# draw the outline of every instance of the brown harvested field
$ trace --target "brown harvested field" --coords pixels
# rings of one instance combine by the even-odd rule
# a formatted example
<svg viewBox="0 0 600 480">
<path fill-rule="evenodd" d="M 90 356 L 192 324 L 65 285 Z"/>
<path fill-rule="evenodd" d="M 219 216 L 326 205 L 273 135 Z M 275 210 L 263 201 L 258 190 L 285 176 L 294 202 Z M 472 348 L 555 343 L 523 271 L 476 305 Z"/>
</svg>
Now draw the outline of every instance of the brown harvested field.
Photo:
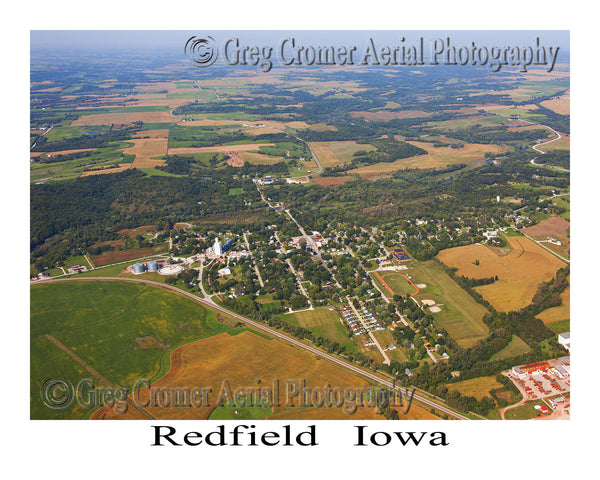
<svg viewBox="0 0 600 480">
<path fill-rule="evenodd" d="M 338 131 L 337 127 L 330 125 L 329 125 L 322 123 L 318 123 L 310 126 L 310 129 L 314 131 L 320 132 L 325 131 Z"/>
<path fill-rule="evenodd" d="M 299 380 L 304 379 L 308 388 L 324 387 L 365 388 L 369 386 L 368 382 L 345 368 L 277 340 L 270 340 L 248 331 L 234 336 L 224 333 L 190 343 L 174 350 L 170 357 L 170 369 L 166 375 L 151 384 L 154 389 L 195 387 L 200 386 L 213 389 L 208 395 L 208 404 L 196 407 L 144 407 L 145 411 L 157 419 L 207 419 L 221 397 L 225 380 L 232 390 L 257 388 L 256 380 L 260 379 L 262 388 L 269 388 L 275 379 L 280 381 L 280 407 L 272 406 L 272 412 L 288 412 L 285 418 L 304 418 L 307 414 L 298 408 L 296 399 L 294 408 L 286 406 L 286 379 Z M 332 408 L 323 408 L 314 413 L 314 418 L 325 419 L 347 418 L 352 419 L 378 419 L 374 408 L 363 407 L 351 416 Z M 91 417 L 96 419 L 112 413 L 106 408 L 101 408 Z M 148 388 L 139 392 L 141 401 L 147 400 Z M 125 419 L 137 418 L 134 411 L 130 417 L 129 411 L 124 415 L 116 416 Z"/>
<path fill-rule="evenodd" d="M 382 121 L 396 119 L 417 118 L 421 118 L 430 116 L 429 113 L 417 110 L 391 111 L 382 110 L 377 112 L 363 111 L 355 111 L 351 112 L 353 117 L 358 118 L 363 118 L 367 120 Z"/>
<path fill-rule="evenodd" d="M 332 142 L 311 142 L 309 143 L 315 154 L 324 168 L 328 167 L 337 166 L 352 160 L 354 153 L 362 150 L 366 151 L 370 151 L 376 148 L 369 144 L 359 144 L 354 141 L 334 141 Z"/>
<path fill-rule="evenodd" d="M 156 94 L 152 95 L 142 95 L 135 97 L 135 101 L 129 105 L 136 106 L 167 106 L 170 108 L 176 108 L 180 106 L 190 102 L 190 99 L 180 99 L 182 98 L 175 99 L 171 98 L 171 99 L 166 98 L 166 94 Z"/>
<path fill-rule="evenodd" d="M 274 157 L 258 153 L 246 151 L 240 151 L 239 154 L 244 162 L 251 164 L 258 165 L 271 165 L 275 164 L 284 160 L 283 157 Z"/>
<path fill-rule="evenodd" d="M 556 307 L 553 307 L 545 310 L 536 316 L 538 318 L 545 324 L 548 324 L 556 322 L 570 319 L 570 284 L 560 295 L 561 301 L 562 299 L 562 304 Z M 568 277 L 568 281 L 570 282 L 570 277 Z"/>
<path fill-rule="evenodd" d="M 249 144 L 229 145 L 205 147 L 190 147 L 168 148 L 168 154 L 190 154 L 208 152 L 212 153 L 217 152 L 227 152 L 234 151 L 238 152 L 251 151 L 258 151 L 260 146 L 273 146 L 273 143 L 264 143 L 260 144 Z"/>
<path fill-rule="evenodd" d="M 156 129 L 154 130 L 144 130 L 137 132 L 134 136 L 133 134 L 133 138 L 143 138 L 147 137 L 152 138 L 168 138 L 169 134 L 169 130 L 167 129 Z"/>
<path fill-rule="evenodd" d="M 570 115 L 570 89 L 565 94 L 555 98 L 541 102 L 542 106 L 562 115 Z"/>
<path fill-rule="evenodd" d="M 525 228 L 523 231 L 531 236 L 561 235 L 566 233 L 570 226 L 570 222 L 558 216 L 553 216 L 533 226 Z"/>
<path fill-rule="evenodd" d="M 421 155 L 410 157 L 387 163 L 381 163 L 360 167 L 352 170 L 348 173 L 356 173 L 366 177 L 373 175 L 379 175 L 388 173 L 407 168 L 439 168 L 461 163 L 468 163 L 474 160 L 483 159 L 486 152 L 497 153 L 502 153 L 508 151 L 509 147 L 489 144 L 465 144 L 463 148 L 459 149 L 454 149 L 450 147 L 446 147 L 432 148 L 431 144 L 423 142 L 409 141 L 408 143 L 417 146 L 426 150 L 428 154 Z"/>
<path fill-rule="evenodd" d="M 224 153 L 229 156 L 226 163 L 231 166 L 236 167 L 241 167 L 244 165 L 244 161 L 240 155 L 239 152 L 235 151 L 229 151 Z"/>
<path fill-rule="evenodd" d="M 352 176 L 344 176 L 342 177 L 317 177 L 312 179 L 314 183 L 320 185 L 324 186 L 339 185 L 343 184 L 356 178 Z"/>
<path fill-rule="evenodd" d="M 97 267 L 144 257 L 157 254 L 156 249 L 148 248 L 143 248 L 141 249 L 118 250 L 109 252 L 105 252 L 99 255 L 91 256 L 90 257 L 93 263 Z"/>
<path fill-rule="evenodd" d="M 145 92 L 143 93 L 152 92 L 157 92 L 165 90 L 170 91 L 177 91 L 177 86 L 175 82 L 158 82 L 154 83 L 136 85 L 135 90 L 137 92 Z"/>
<path fill-rule="evenodd" d="M 104 174 L 120 172 L 131 168 L 131 164 L 120 164 L 117 166 L 113 166 L 106 168 L 93 169 L 93 170 L 84 171 L 79 175 L 82 177 L 101 174 Z"/>
<path fill-rule="evenodd" d="M 245 134 L 257 136 L 257 135 L 270 134 L 276 133 L 273 128 L 267 127 L 244 127 L 242 130 Z"/>
<path fill-rule="evenodd" d="M 143 235 L 150 232 L 154 232 L 157 228 L 153 225 L 145 225 L 143 226 L 138 227 L 131 229 L 123 229 L 117 232 L 118 233 L 127 235 L 129 238 L 133 238 L 138 235 Z"/>
<path fill-rule="evenodd" d="M 477 400 L 481 400 L 484 396 L 488 396 L 491 389 L 503 388 L 503 385 L 497 381 L 494 375 L 491 376 L 474 378 L 454 383 L 447 384 L 446 387 L 450 390 L 455 390 L 459 392 L 463 395 L 475 397 Z"/>
<path fill-rule="evenodd" d="M 506 237 L 512 250 L 507 254 L 501 257 L 483 245 L 471 245 L 453 248 L 440 251 L 436 257 L 446 265 L 458 269 L 456 273 L 471 278 L 485 278 L 499 276 L 499 280 L 491 284 L 474 288 L 499 311 L 510 311 L 517 310 L 526 306 L 530 303 L 540 283 L 550 280 L 554 275 L 565 263 L 530 240 L 524 237 Z M 479 265 L 474 264 L 479 260 Z"/>
<path fill-rule="evenodd" d="M 167 153 L 168 138 L 163 137 L 159 138 L 143 138 L 130 140 L 136 144 L 134 146 L 123 149 L 123 153 L 128 154 L 135 154 L 136 158 L 131 165 L 131 168 L 151 168 L 160 165 L 165 165 L 165 161 L 161 159 L 156 159 L 153 157 L 160 157 L 166 155 Z"/>
<path fill-rule="evenodd" d="M 168 112 L 120 112 L 116 113 L 110 113 L 90 115 L 84 115 L 70 124 L 73 126 L 93 125 L 116 124 L 127 124 L 139 121 L 146 123 L 172 123 L 180 121 L 180 117 L 172 115 Z"/>
</svg>

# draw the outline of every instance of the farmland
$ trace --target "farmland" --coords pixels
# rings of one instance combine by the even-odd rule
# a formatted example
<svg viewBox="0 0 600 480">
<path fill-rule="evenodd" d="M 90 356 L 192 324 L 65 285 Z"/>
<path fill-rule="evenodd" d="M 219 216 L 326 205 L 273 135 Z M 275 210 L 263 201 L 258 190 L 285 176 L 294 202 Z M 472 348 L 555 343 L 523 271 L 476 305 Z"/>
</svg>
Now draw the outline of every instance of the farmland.
<svg viewBox="0 0 600 480">
<path fill-rule="evenodd" d="M 270 388 L 275 380 L 280 380 L 280 406 L 272 406 L 272 414 L 290 412 L 285 418 L 303 418 L 302 409 L 298 410 L 298 401 L 294 402 L 292 407 L 286 407 L 286 381 L 306 380 L 307 387 L 323 387 L 328 384 L 342 388 L 357 388 L 370 386 L 365 380 L 341 367 L 317 358 L 312 354 L 284 344 L 276 340 L 270 340 L 249 332 L 243 332 L 233 336 L 225 333 L 187 344 L 173 351 L 170 358 L 171 367 L 165 376 L 153 382 L 153 388 L 196 386 L 212 387 L 209 404 L 191 408 L 146 407 L 145 411 L 153 417 L 159 419 L 205 419 L 209 417 L 224 390 L 224 382 L 227 381 L 232 390 L 240 388 L 256 388 L 258 378 L 263 389 Z M 345 418 L 378 419 L 374 408 L 362 407 L 353 415 L 347 415 L 339 408 L 322 407 L 318 413 L 318 418 Z M 99 418 L 107 414 L 114 416 L 108 409 L 102 409 L 94 414 L 94 418 Z M 142 400 L 146 400 L 147 388 L 139 394 Z M 129 418 L 127 414 L 121 418 Z"/>
<path fill-rule="evenodd" d="M 182 344 L 227 330 L 216 319 L 215 313 L 174 294 L 165 292 L 158 288 L 137 284 L 103 281 L 33 285 L 31 291 L 31 342 L 32 348 L 31 369 L 31 392 L 38 392 L 45 378 L 65 378 L 75 384 L 81 379 L 90 377 L 89 371 L 84 378 L 82 368 L 91 368 L 112 384 L 129 387 L 140 378 L 151 378 L 159 373 L 163 354 Z M 42 405 L 39 397 L 35 394 L 32 398 L 31 414 L 33 418 L 46 418 L 49 414 L 55 418 L 70 418 L 70 414 L 81 415 L 81 411 L 50 411 Z M 48 340 L 47 336 L 55 338 L 71 352 L 81 359 L 81 364 L 68 357 Z"/>
<path fill-rule="evenodd" d="M 475 65 L 463 70 L 441 66 L 419 69 L 358 67 L 354 69 L 275 69 L 267 74 L 233 65 L 200 70 L 171 56 L 121 57 L 46 56 L 32 51 L 30 115 L 30 279 L 68 275 L 86 282 L 36 282 L 32 288 L 32 383 L 42 378 L 90 375 L 102 384 L 131 384 L 135 378 L 152 377 L 155 387 L 208 386 L 214 400 L 198 408 L 132 408 L 123 416 L 108 408 L 97 411 L 77 408 L 46 414 L 54 418 L 281 419 L 395 418 L 395 411 L 364 409 L 351 418 L 339 409 L 221 404 L 215 398 L 226 379 L 234 389 L 270 385 L 275 380 L 304 379 L 312 385 L 369 386 L 366 379 L 322 358 L 326 351 L 340 361 L 434 395 L 437 413 L 444 406 L 494 419 L 502 401 L 480 397 L 498 386 L 497 375 L 518 357 L 524 364 L 564 355 L 554 333 L 570 328 L 568 270 L 555 274 L 564 263 L 539 245 L 566 257 L 570 247 L 570 156 L 566 150 L 543 155 L 533 147 L 552 137 L 550 129 L 566 134 L 547 150 L 570 148 L 570 116 L 557 113 L 556 96 L 568 97 L 568 71 L 543 74 L 538 70 L 490 75 Z M 152 271 L 134 276 L 131 265 L 153 258 L 181 266 L 171 276 Z M 165 291 L 171 285 L 239 316 L 219 314 Z M 156 281 L 160 288 L 121 282 L 100 281 L 99 277 Z M 415 407 L 408 418 L 431 419 L 430 408 Z M 76 263 L 91 267 L 87 272 L 67 274 L 63 269 Z M 31 406 L 37 417 L 45 414 L 37 399 Z M 392 256 L 393 249 L 405 250 L 410 260 Z M 271 338 L 277 330 L 296 344 Z"/>
<path fill-rule="evenodd" d="M 504 387 L 496 380 L 495 376 L 488 376 L 486 377 L 481 377 L 448 384 L 447 383 L 447 388 L 459 391 L 461 394 L 476 397 L 474 398 L 480 399 L 489 394 L 490 390 Z"/>
<path fill-rule="evenodd" d="M 432 300 L 442 305 L 441 312 L 434 314 L 434 321 L 441 327 L 447 330 L 452 337 L 462 346 L 466 347 L 488 335 L 488 329 L 481 319 L 486 312 L 485 308 L 478 304 L 445 273 L 440 266 L 431 261 L 416 265 L 408 271 L 414 284 L 427 284 L 426 288 L 421 290 L 414 298 L 420 301 L 424 299 Z"/>
<path fill-rule="evenodd" d="M 401 169 L 412 168 L 419 168 L 419 169 L 444 167 L 455 164 L 464 163 L 483 158 L 486 153 L 498 153 L 505 152 L 507 148 L 496 145 L 472 144 L 466 144 L 461 148 L 442 147 L 434 148 L 431 145 L 424 142 L 408 141 L 407 143 L 424 149 L 429 153 L 422 155 L 402 159 L 388 163 L 381 163 L 357 168 L 349 171 L 352 173 L 363 175 L 390 173 Z"/>
<path fill-rule="evenodd" d="M 470 245 L 441 251 L 437 258 L 449 267 L 458 269 L 457 274 L 472 278 L 484 278 L 498 276 L 498 280 L 491 284 L 477 287 L 477 291 L 499 311 L 513 311 L 528 305 L 536 291 L 539 283 L 549 280 L 560 267 L 565 266 L 563 262 L 528 239 L 523 237 L 506 237 L 512 251 L 501 257 L 485 246 L 481 245 Z"/>
<path fill-rule="evenodd" d="M 311 142 L 310 145 L 323 167 L 324 168 L 338 165 L 351 161 L 355 152 L 362 151 L 370 151 L 376 149 L 372 145 L 366 144 L 358 144 L 352 141 L 346 142 Z"/>
</svg>

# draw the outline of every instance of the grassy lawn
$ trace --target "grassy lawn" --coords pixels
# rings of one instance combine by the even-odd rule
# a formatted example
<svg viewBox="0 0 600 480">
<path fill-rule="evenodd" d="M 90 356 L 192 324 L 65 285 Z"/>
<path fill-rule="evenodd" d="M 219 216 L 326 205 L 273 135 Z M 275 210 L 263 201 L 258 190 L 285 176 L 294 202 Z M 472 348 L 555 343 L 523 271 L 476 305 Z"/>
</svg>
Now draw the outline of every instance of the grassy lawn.
<svg viewBox="0 0 600 480">
<path fill-rule="evenodd" d="M 343 345 L 351 351 L 355 351 L 355 346 L 351 338 L 349 338 L 344 327 L 340 321 L 338 314 L 334 310 L 327 307 L 286 315 L 282 315 L 283 319 L 289 322 L 311 330 L 315 335 L 332 340 Z"/>
<path fill-rule="evenodd" d="M 531 351 L 531 349 L 521 338 L 514 334 L 511 341 L 505 348 L 491 356 L 491 360 L 498 360 L 512 357 L 527 353 Z"/>
<path fill-rule="evenodd" d="M 240 195 L 245 193 L 243 188 L 230 188 L 229 191 L 228 195 L 231 196 L 235 196 Z"/>
<path fill-rule="evenodd" d="M 566 319 L 568 320 L 564 320 L 551 323 L 547 324 L 546 326 L 556 333 L 558 334 L 568 332 L 570 331 L 570 319 Z"/>
<path fill-rule="evenodd" d="M 420 290 L 419 294 L 414 297 L 419 300 L 430 299 L 441 305 L 441 312 L 432 315 L 437 325 L 447 330 L 450 335 L 464 348 L 468 347 L 478 340 L 484 339 L 488 334 L 489 330 L 482 320 L 486 310 L 483 306 L 474 301 L 470 295 L 456 284 L 452 278 L 448 276 L 438 264 L 433 261 L 426 262 L 414 262 L 409 270 L 405 271 L 415 284 L 427 284 L 426 288 Z"/>
<path fill-rule="evenodd" d="M 536 405 L 542 405 L 545 403 L 540 400 L 535 401 L 529 401 L 521 406 L 510 409 L 505 412 L 505 420 L 524 420 L 531 419 L 535 417 L 541 413 L 533 407 Z"/>
<path fill-rule="evenodd" d="M 504 386 L 497 381 L 494 375 L 490 376 L 474 378 L 455 383 L 451 383 L 446 385 L 449 390 L 455 390 L 459 392 L 463 395 L 472 396 L 480 400 L 484 397 L 489 395 L 490 390 L 501 388 Z"/>
</svg>

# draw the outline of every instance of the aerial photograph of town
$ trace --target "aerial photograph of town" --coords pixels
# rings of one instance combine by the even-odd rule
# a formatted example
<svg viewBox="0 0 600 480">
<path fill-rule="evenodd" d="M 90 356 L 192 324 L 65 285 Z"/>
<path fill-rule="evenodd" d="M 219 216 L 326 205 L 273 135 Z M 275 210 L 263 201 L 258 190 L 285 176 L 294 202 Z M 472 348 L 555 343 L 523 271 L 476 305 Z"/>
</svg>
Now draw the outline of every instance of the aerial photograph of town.
<svg viewBox="0 0 600 480">
<path fill-rule="evenodd" d="M 571 407 L 570 328 L 570 51 L 568 31 L 335 31 L 173 31 L 103 32 L 32 30 L 30 55 L 30 273 L 30 419 L 35 420 L 440 420 L 569 420 Z"/>
</svg>

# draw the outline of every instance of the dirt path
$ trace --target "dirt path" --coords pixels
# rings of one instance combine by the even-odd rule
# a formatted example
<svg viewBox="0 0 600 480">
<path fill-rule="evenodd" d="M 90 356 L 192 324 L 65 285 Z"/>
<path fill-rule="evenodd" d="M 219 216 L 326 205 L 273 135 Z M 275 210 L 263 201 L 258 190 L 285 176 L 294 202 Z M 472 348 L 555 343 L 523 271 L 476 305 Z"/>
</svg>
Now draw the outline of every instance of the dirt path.
<svg viewBox="0 0 600 480">
<path fill-rule="evenodd" d="M 108 386 L 117 387 L 109 381 L 81 359 L 68 348 L 55 338 L 53 336 L 46 334 L 45 337 L 47 339 L 61 350 L 68 355 L 85 369 L 89 373 L 103 384 Z"/>
</svg>

